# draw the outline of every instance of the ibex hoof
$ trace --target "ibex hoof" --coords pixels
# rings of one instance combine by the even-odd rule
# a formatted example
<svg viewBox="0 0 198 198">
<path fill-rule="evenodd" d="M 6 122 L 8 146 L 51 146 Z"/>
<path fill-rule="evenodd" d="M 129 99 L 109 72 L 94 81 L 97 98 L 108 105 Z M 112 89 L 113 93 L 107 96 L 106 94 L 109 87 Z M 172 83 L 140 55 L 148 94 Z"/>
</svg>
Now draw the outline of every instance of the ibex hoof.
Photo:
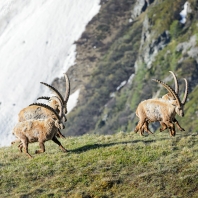
<svg viewBox="0 0 198 198">
<path fill-rule="evenodd" d="M 36 149 L 35 154 L 37 154 L 44 153 L 40 150 L 37 150 Z"/>
<path fill-rule="evenodd" d="M 177 134 L 174 132 L 169 135 L 172 137 L 173 137 Z"/>
<path fill-rule="evenodd" d="M 66 149 L 62 149 L 62 151 L 66 153 L 67 152 L 69 151 Z"/>
</svg>

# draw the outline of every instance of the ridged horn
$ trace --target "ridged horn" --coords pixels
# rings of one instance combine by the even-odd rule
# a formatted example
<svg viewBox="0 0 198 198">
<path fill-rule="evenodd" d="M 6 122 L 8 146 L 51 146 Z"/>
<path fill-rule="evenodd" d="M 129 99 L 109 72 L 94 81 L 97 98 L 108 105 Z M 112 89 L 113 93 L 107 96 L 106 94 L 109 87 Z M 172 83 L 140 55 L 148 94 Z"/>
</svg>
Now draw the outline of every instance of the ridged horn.
<svg viewBox="0 0 198 198">
<path fill-rule="evenodd" d="M 63 116 L 62 121 L 65 122 L 67 121 L 67 119 L 64 113 Z"/>
<path fill-rule="evenodd" d="M 56 116 L 60 121 L 61 119 L 61 118 L 57 112 L 51 107 L 45 104 L 41 103 L 33 103 L 28 106 L 31 106 L 35 105 L 38 106 L 43 107 L 49 110 L 56 115 Z"/>
<path fill-rule="evenodd" d="M 38 97 L 37 100 L 44 99 L 45 100 L 49 100 L 51 98 L 46 96 L 40 96 L 42 97 Z"/>
<path fill-rule="evenodd" d="M 179 90 L 178 81 L 176 75 L 171 71 L 169 71 L 173 76 L 175 84 L 175 91 L 178 95 L 179 92 Z"/>
<path fill-rule="evenodd" d="M 67 103 L 69 98 L 70 92 L 70 81 L 66 73 L 64 73 L 65 78 L 66 82 L 66 87 L 65 98 L 64 99 L 66 105 Z"/>
<path fill-rule="evenodd" d="M 170 86 L 165 83 L 161 81 L 156 79 L 152 79 L 152 80 L 157 82 L 163 85 L 167 90 L 176 100 L 179 106 L 181 107 L 181 102 L 178 95 L 177 94 Z"/>
<path fill-rule="evenodd" d="M 62 96 L 58 90 L 52 86 L 46 83 L 42 82 L 39 82 L 42 84 L 48 87 L 61 99 L 62 103 L 64 103 L 64 100 Z"/>
<path fill-rule="evenodd" d="M 186 79 L 184 78 L 183 78 L 185 82 L 185 91 L 184 96 L 182 102 L 183 105 L 185 105 L 187 99 L 188 93 L 188 83 Z"/>
</svg>

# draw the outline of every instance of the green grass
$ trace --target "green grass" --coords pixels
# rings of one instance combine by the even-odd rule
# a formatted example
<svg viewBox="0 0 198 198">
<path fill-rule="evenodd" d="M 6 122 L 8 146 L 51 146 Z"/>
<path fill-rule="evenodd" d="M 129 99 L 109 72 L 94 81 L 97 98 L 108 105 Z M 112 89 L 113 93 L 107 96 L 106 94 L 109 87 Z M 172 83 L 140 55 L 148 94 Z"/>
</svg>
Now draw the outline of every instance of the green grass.
<svg viewBox="0 0 198 198">
<path fill-rule="evenodd" d="M 133 197 L 198 197 L 198 176 L 197 172 L 198 168 L 198 133 L 177 133 L 176 137 L 171 138 L 167 132 L 162 133 L 158 132 L 153 135 L 142 137 L 132 132 L 128 133 L 121 132 L 114 135 L 86 135 L 79 137 L 70 137 L 64 140 L 60 140 L 62 143 L 70 152 L 66 153 L 61 152 L 53 142 L 46 142 L 46 152 L 38 155 L 34 154 L 34 150 L 38 147 L 37 143 L 29 145 L 29 149 L 34 158 L 30 160 L 24 153 L 20 153 L 16 145 L 11 147 L 0 148 L 0 197 L 53 197 L 90 198 Z"/>
</svg>

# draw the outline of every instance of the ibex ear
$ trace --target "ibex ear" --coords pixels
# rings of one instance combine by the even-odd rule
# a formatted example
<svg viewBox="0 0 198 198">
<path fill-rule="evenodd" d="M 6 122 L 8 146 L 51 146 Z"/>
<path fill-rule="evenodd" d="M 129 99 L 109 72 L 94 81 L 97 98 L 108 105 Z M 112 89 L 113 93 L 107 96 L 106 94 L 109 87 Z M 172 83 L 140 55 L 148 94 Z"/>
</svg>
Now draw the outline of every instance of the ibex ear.
<svg viewBox="0 0 198 198">
<path fill-rule="evenodd" d="M 177 101 L 175 100 L 171 100 L 171 104 L 174 106 L 177 106 Z"/>
<path fill-rule="evenodd" d="M 52 119 L 55 121 L 57 121 L 57 120 L 56 116 L 52 115 Z"/>
</svg>

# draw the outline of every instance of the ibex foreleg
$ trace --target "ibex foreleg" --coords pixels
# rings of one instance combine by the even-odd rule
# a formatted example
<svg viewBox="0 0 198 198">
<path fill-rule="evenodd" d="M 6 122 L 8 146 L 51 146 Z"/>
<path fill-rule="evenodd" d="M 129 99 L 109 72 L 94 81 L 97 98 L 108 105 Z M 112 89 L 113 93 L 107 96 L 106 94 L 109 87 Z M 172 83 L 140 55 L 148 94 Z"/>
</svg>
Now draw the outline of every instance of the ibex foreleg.
<svg viewBox="0 0 198 198">
<path fill-rule="evenodd" d="M 45 146 L 43 141 L 41 141 L 40 140 L 39 145 L 41 149 L 40 150 L 36 150 L 35 153 L 36 154 L 44 153 L 45 151 Z"/>
<path fill-rule="evenodd" d="M 54 136 L 52 139 L 52 141 L 57 144 L 58 144 L 62 151 L 67 152 L 67 151 L 62 145 L 56 137 Z"/>
<path fill-rule="evenodd" d="M 166 124 L 166 129 L 168 127 L 170 134 L 170 136 L 175 136 L 176 135 L 175 126 L 171 121 L 163 121 L 164 127 Z"/>
<path fill-rule="evenodd" d="M 176 125 L 179 130 L 181 131 L 185 131 L 185 129 L 181 127 L 178 121 L 174 118 L 173 121 Z"/>
</svg>

